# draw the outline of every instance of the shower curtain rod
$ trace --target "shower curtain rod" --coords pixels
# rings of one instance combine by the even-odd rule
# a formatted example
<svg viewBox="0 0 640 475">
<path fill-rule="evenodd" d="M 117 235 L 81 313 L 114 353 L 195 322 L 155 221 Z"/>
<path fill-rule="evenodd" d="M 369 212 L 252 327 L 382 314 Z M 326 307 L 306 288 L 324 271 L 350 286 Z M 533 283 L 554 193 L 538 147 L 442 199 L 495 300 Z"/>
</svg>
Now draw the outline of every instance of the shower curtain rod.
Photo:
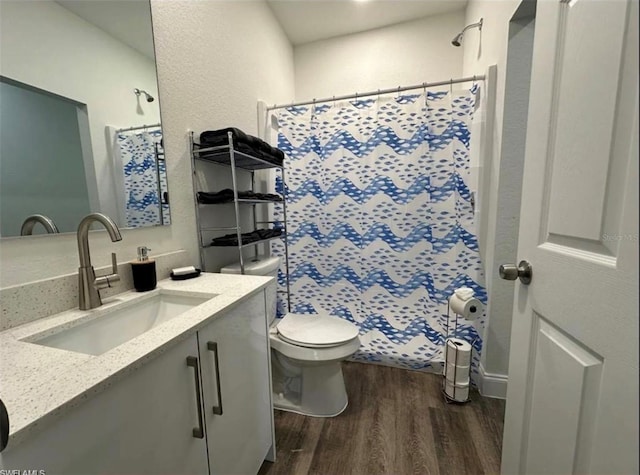
<svg viewBox="0 0 640 475">
<path fill-rule="evenodd" d="M 161 127 L 160 123 L 157 124 L 145 125 L 126 128 L 117 129 L 116 132 L 117 133 L 135 130 L 151 128 L 157 127 Z"/>
<path fill-rule="evenodd" d="M 471 77 L 460 78 L 434 82 L 410 86 L 394 88 L 340 96 L 334 96 L 330 98 L 318 99 L 314 99 L 310 101 L 295 103 L 276 105 L 271 106 L 266 109 L 267 112 L 274 110 L 283 108 L 300 106 L 333 101 L 365 97 L 369 96 L 401 92 L 416 89 L 421 89 L 431 87 L 455 84 L 474 81 L 485 80 L 485 75 L 475 75 Z"/>
</svg>

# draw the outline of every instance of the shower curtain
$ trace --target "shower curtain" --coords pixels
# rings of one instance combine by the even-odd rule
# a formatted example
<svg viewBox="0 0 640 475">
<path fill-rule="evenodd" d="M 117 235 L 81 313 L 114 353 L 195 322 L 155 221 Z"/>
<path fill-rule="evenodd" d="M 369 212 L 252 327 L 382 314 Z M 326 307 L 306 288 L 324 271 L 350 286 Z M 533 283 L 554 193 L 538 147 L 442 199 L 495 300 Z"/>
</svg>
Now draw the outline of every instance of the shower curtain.
<svg viewBox="0 0 640 475">
<path fill-rule="evenodd" d="M 291 309 L 285 308 L 286 300 L 281 299 L 278 313 L 328 313 L 356 323 L 360 330 L 361 348 L 352 359 L 414 369 L 438 371 L 442 366 L 444 341 L 447 335 L 453 336 L 454 318 L 447 319 L 447 299 L 457 287 L 471 287 L 482 302 L 487 303 L 477 240 L 475 235 L 472 196 L 466 182 L 469 172 L 470 123 L 473 115 L 477 88 L 475 84 L 470 90 L 455 94 L 450 91 L 372 98 L 311 106 L 289 107 L 277 113 L 278 147 L 286 153 L 286 191 L 278 179 L 276 187 L 287 199 L 287 229 L 290 263 Z M 475 367 L 478 363 L 485 313 L 471 323 L 458 318 L 457 336 L 473 342 Z M 286 291 L 285 270 L 283 265 L 279 277 L 280 291 Z M 283 244 L 274 243 L 272 253 L 284 256 Z M 276 220 L 283 220 L 281 204 L 275 211 Z"/>
<path fill-rule="evenodd" d="M 129 131 L 117 133 L 116 139 L 124 174 L 125 210 L 126 227 L 138 227 L 165 224 L 170 224 L 169 206 L 163 195 L 167 189 L 166 166 L 164 159 L 156 160 L 155 148 L 157 143 L 158 149 L 162 153 L 161 141 L 163 132 L 159 128 L 142 131 Z"/>
</svg>

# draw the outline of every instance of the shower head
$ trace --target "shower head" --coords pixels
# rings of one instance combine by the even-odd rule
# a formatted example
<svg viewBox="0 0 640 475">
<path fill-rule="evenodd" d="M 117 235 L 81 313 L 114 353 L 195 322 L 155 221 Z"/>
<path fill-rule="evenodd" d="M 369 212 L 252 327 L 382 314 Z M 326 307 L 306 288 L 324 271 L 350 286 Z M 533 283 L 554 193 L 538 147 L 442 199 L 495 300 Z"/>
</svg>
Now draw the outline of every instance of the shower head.
<svg viewBox="0 0 640 475">
<path fill-rule="evenodd" d="M 482 17 L 479 21 L 479 22 L 466 26 L 459 34 L 455 36 L 451 43 L 453 46 L 457 47 L 461 46 L 464 33 L 469 29 L 476 27 L 478 27 L 481 32 L 482 29 L 483 21 Z"/>
<path fill-rule="evenodd" d="M 140 94 L 144 94 L 146 97 L 146 101 L 150 103 L 154 101 L 156 99 L 144 90 L 141 90 L 135 87 L 134 92 L 137 95 L 135 96 L 140 96 Z"/>
</svg>

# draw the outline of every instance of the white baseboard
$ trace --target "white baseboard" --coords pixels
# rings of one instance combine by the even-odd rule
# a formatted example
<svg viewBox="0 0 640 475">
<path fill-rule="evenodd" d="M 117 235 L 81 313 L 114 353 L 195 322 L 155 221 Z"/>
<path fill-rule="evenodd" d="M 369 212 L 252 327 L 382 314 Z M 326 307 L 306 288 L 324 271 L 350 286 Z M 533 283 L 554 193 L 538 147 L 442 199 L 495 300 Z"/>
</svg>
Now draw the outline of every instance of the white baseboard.
<svg viewBox="0 0 640 475">
<path fill-rule="evenodd" d="M 508 378 L 508 375 L 490 373 L 486 372 L 482 364 L 479 364 L 479 373 L 480 375 L 478 383 L 478 389 L 481 395 L 494 398 L 502 399 L 506 399 Z"/>
</svg>

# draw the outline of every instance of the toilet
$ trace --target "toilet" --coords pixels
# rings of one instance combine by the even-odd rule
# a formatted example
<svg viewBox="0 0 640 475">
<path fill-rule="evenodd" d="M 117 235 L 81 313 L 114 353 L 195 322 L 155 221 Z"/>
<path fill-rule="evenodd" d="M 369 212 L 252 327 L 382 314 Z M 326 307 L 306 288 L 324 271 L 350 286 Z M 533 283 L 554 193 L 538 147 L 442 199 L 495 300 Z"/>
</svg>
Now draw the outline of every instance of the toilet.
<svg viewBox="0 0 640 475">
<path fill-rule="evenodd" d="M 348 402 L 341 365 L 342 361 L 354 354 L 360 346 L 357 326 L 343 319 L 325 314 L 302 314 L 290 313 L 277 320 L 275 305 L 269 311 L 273 398 L 274 408 L 316 417 L 335 417 L 346 409 Z M 258 256 L 245 264 L 245 274 L 276 277 L 280 264 L 280 257 Z M 240 265 L 237 263 L 221 269 L 221 273 L 240 274 Z"/>
</svg>

